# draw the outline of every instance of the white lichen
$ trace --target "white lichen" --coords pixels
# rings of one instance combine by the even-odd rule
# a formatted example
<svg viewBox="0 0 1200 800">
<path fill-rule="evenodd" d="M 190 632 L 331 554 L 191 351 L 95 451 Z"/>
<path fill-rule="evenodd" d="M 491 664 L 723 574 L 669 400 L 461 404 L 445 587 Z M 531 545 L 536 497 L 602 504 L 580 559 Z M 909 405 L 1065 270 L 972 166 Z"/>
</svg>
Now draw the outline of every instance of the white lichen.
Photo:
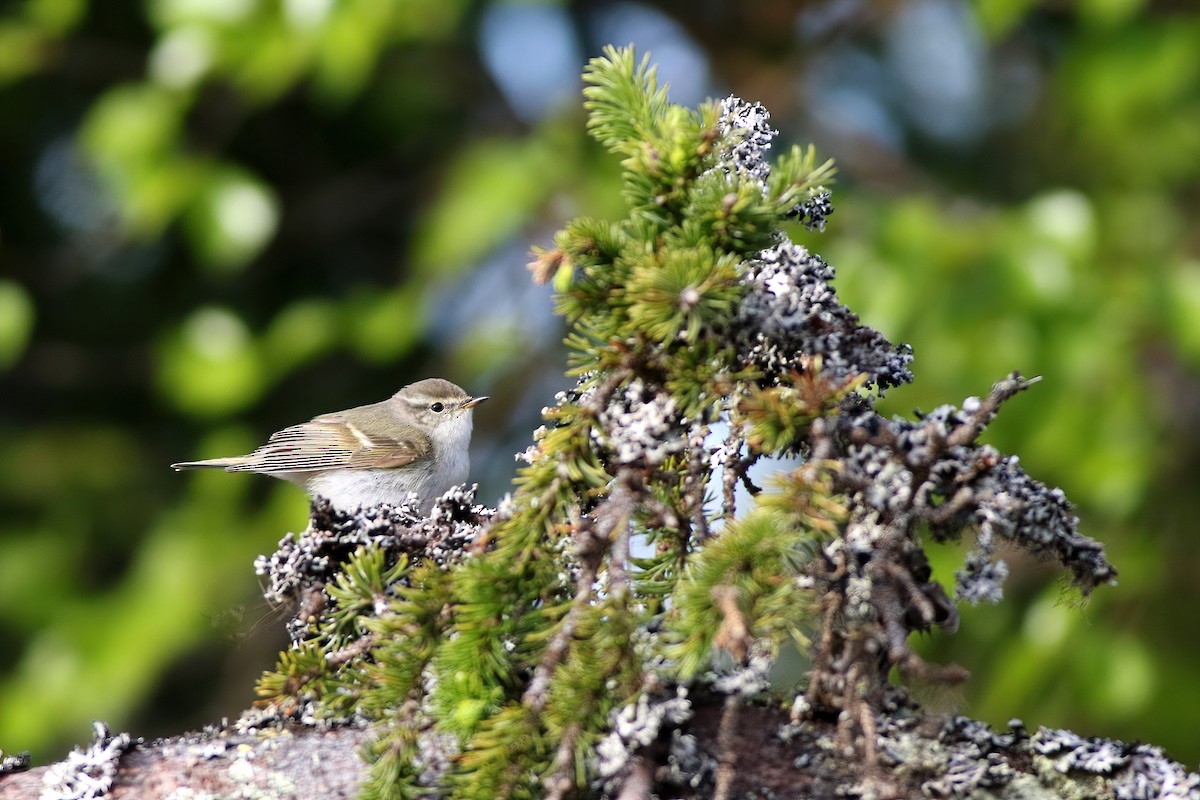
<svg viewBox="0 0 1200 800">
<path fill-rule="evenodd" d="M 725 674 L 714 677 L 712 684 L 715 690 L 724 694 L 734 694 L 747 698 L 756 696 L 767 690 L 770 685 L 769 674 L 774 661 L 767 653 L 756 652 L 751 654 L 746 664 Z"/>
<path fill-rule="evenodd" d="M 280 542 L 277 550 L 269 556 L 261 555 L 255 560 L 255 573 L 267 579 L 263 597 L 273 605 L 286 604 L 311 588 L 323 588 L 340 570 L 342 564 L 361 546 L 379 547 L 391 554 L 445 567 L 466 558 L 468 546 L 477 540 L 496 512 L 474 502 L 476 485 L 452 487 L 438 500 L 427 516 L 414 504 L 372 506 L 349 512 L 335 508 L 323 499 L 314 500 L 310 525 L 300 534 L 289 533 Z M 310 621 L 297 618 L 288 627 L 295 642 L 307 636 Z"/>
<path fill-rule="evenodd" d="M 602 739 L 595 749 L 595 771 L 605 785 L 616 785 L 637 751 L 656 742 L 664 730 L 676 728 L 691 719 L 693 711 L 686 687 L 678 686 L 673 696 L 652 699 L 647 692 L 639 696 L 638 700 L 615 711 L 612 715 L 609 734 Z"/>
<path fill-rule="evenodd" d="M 813 356 L 821 356 L 823 373 L 834 379 L 852 378 L 860 374 L 867 375 L 869 382 L 882 389 L 911 381 L 912 375 L 908 368 L 912 355 L 908 345 L 894 346 L 880 333 L 859 323 L 857 315 L 841 303 L 831 285 L 835 272 L 830 265 L 804 247 L 784 239 L 747 262 L 742 278 L 745 296 L 738 310 L 739 328 L 743 341 L 744 358 L 772 379 L 803 369 Z"/>
<path fill-rule="evenodd" d="M 688 446 L 690 432 L 684 421 L 679 417 L 674 399 L 663 392 L 655 392 L 645 385 L 641 379 L 636 379 L 616 393 L 599 417 L 600 426 L 593 429 L 593 440 L 599 448 L 610 453 L 616 462 L 623 465 L 660 466 L 669 455 L 683 452 Z"/>
<path fill-rule="evenodd" d="M 717 168 L 729 175 L 731 182 L 738 177 L 746 177 L 758 183 L 765 193 L 772 168 L 766 154 L 778 132 L 770 127 L 770 112 L 759 103 L 752 103 L 731 95 L 720 102 L 718 129 L 720 136 L 720 150 L 716 158 Z"/>
<path fill-rule="evenodd" d="M 1130 745 L 1117 741 L 1098 738 L 1086 738 L 1068 730 L 1042 728 L 1029 739 L 1034 752 L 1050 760 L 1056 770 L 1065 773 L 1076 771 L 1111 777 L 1113 793 L 1120 800 L 1200 800 L 1200 774 L 1189 772 L 1179 764 L 1167 758 L 1160 748 L 1147 745 Z"/>
<path fill-rule="evenodd" d="M 93 725 L 93 741 L 86 749 L 74 748 L 64 760 L 48 767 L 43 777 L 43 788 L 39 800 L 98 800 L 107 796 L 117 772 L 120 758 L 134 743 L 128 733 L 110 734 L 107 726 L 96 721 Z"/>
</svg>

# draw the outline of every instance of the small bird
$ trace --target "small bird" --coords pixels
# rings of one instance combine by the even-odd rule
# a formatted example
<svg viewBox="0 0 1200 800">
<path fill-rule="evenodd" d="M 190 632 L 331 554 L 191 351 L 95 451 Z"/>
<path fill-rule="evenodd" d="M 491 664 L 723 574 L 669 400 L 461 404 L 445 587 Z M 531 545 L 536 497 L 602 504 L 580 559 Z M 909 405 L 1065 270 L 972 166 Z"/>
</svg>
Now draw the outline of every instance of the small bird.
<svg viewBox="0 0 1200 800">
<path fill-rule="evenodd" d="M 386 401 L 314 417 L 311 421 L 286 428 L 271 435 L 268 442 L 245 456 L 181 462 L 170 465 L 177 471 L 196 468 L 222 468 L 229 472 L 255 472 L 286 480 L 302 486 L 310 495 L 326 497 L 336 509 L 348 511 L 383 503 L 400 504 L 414 494 L 421 508 L 427 508 L 444 492 L 467 479 L 469 467 L 469 443 L 473 425 L 473 408 L 489 397 L 473 397 L 450 381 L 433 377 L 405 386 Z"/>
</svg>

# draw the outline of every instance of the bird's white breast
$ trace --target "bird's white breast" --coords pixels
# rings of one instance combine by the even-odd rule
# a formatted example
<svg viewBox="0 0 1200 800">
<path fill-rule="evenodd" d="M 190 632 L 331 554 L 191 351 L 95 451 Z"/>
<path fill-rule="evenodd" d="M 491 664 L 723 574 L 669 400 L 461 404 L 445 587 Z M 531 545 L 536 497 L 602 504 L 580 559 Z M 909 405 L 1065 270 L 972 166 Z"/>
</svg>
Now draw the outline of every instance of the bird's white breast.
<svg viewBox="0 0 1200 800">
<path fill-rule="evenodd" d="M 419 508 L 424 510 L 449 489 L 466 481 L 469 473 L 469 444 L 472 428 L 471 415 L 469 411 L 441 423 L 431 430 L 434 457 L 419 465 L 412 464 L 390 469 L 334 469 L 308 475 L 302 483 L 310 494 L 327 498 L 339 510 L 352 511 L 360 507 L 383 504 L 398 505 L 416 495 Z"/>
<path fill-rule="evenodd" d="M 445 421 L 431 432 L 436 458 L 436 467 L 431 471 L 430 484 L 443 486 L 437 493 L 438 497 L 451 487 L 466 482 L 469 474 L 469 445 L 473 427 L 472 414 L 469 409 L 464 412 Z"/>
</svg>

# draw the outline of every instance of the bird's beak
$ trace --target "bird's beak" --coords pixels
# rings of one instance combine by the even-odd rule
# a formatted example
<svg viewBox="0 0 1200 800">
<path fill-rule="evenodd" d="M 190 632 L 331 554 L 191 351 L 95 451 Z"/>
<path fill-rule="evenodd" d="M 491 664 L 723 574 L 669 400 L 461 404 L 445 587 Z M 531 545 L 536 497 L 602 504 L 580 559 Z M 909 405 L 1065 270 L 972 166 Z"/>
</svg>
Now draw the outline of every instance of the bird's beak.
<svg viewBox="0 0 1200 800">
<path fill-rule="evenodd" d="M 489 396 L 481 396 L 477 397 L 473 397 L 466 402 L 461 406 L 465 409 L 469 409 L 489 399 Z"/>
</svg>

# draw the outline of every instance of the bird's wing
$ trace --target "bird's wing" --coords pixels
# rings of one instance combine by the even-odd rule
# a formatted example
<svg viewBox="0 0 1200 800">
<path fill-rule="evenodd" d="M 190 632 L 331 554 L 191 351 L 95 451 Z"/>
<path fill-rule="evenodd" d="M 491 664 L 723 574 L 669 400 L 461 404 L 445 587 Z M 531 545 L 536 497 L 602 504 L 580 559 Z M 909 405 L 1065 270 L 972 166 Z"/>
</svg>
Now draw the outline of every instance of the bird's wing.
<svg viewBox="0 0 1200 800">
<path fill-rule="evenodd" d="M 384 469 L 404 466 L 427 455 L 431 447 L 428 437 L 421 436 L 418 431 L 406 429 L 396 436 L 369 435 L 339 414 L 318 417 L 309 422 L 286 428 L 272 435 L 267 443 L 225 468 L 229 471 L 248 471 L 264 473 L 284 473 L 318 471 L 333 469 Z"/>
</svg>

